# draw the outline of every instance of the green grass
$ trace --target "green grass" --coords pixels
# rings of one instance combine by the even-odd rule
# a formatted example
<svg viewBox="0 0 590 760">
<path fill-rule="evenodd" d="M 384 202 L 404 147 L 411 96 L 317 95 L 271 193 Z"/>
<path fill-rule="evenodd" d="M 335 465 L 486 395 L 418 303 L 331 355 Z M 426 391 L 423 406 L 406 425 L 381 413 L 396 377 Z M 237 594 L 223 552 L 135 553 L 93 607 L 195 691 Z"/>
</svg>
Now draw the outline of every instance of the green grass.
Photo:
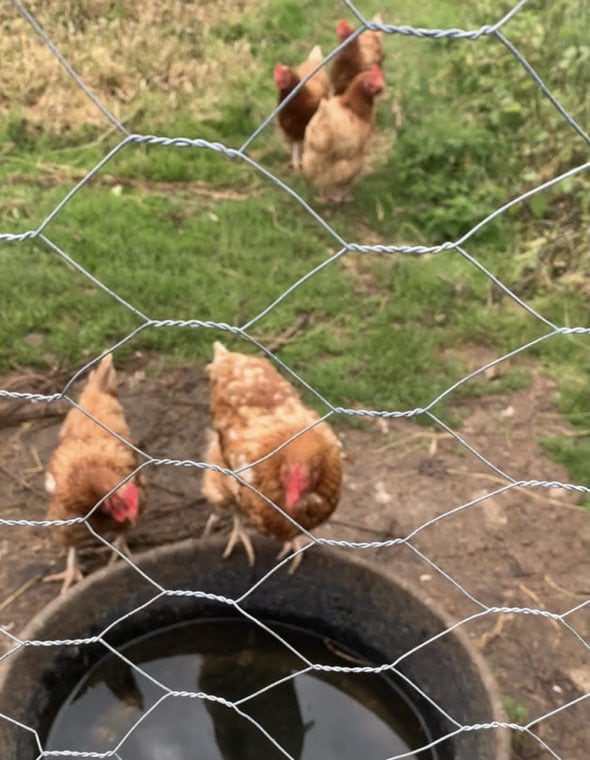
<svg viewBox="0 0 590 760">
<path fill-rule="evenodd" d="M 44 233 L 82 267 L 151 319 L 198 319 L 242 325 L 254 319 L 286 289 L 339 250 L 338 242 L 290 197 L 249 166 L 208 149 L 127 145 L 68 203 Z M 286 153 L 272 124 L 251 144 L 250 155 L 300 193 L 342 237 L 350 241 L 432 245 L 457 238 L 507 200 L 584 159 L 577 140 L 498 41 L 429 41 L 395 36 L 385 40 L 387 91 L 378 106 L 379 142 L 373 170 L 359 185 L 349 207 L 329 208 L 318 205 L 304 177 L 292 175 L 286 168 Z M 548 328 L 498 291 L 482 273 L 456 251 L 427 256 L 347 253 L 306 281 L 248 330 L 254 338 L 270 343 L 304 315 L 306 327 L 280 350 L 280 356 L 334 405 L 410 409 L 427 405 L 467 373 L 466 345 L 484 346 L 497 357 L 550 332 Z M 131 131 L 198 138 L 238 147 L 272 109 L 276 99 L 271 72 L 276 61 L 299 63 L 316 41 L 329 51 L 341 10 L 328 3 L 267 0 L 241 15 L 213 19 L 206 40 L 191 41 L 189 29 L 177 43 L 194 45 L 194 62 L 221 55 L 207 78 L 178 89 L 171 107 L 169 89 L 147 88 L 127 109 Z M 126 337 L 142 321 L 39 242 L 0 244 L 0 372 L 15 366 L 73 365 Z M 489 224 L 465 244 L 465 250 L 547 318 L 559 325 L 588 325 L 587 270 L 589 259 L 582 235 L 589 216 L 587 179 L 579 177 L 539 196 Z M 25 104 L 14 103 L 0 127 L 0 222 L 2 230 L 17 233 L 36 228 L 70 188 L 118 142 L 121 136 L 85 121 L 71 128 L 41 128 L 30 119 Z M 585 85 L 578 75 L 585 49 L 569 16 L 558 17 L 560 3 L 546 11 L 526 11 L 512 27 L 515 38 L 561 98 L 580 116 L 577 95 Z M 558 406 L 572 425 L 586 426 L 587 336 L 556 336 L 533 347 L 523 357 L 561 381 Z M 120 349 L 118 359 L 138 349 L 160 352 L 167 361 L 205 362 L 217 330 L 149 327 Z M 389 21 L 428 26 L 472 28 L 500 17 L 496 2 L 418 4 L 403 0 Z M 523 390 L 530 381 L 531 366 L 515 362 L 492 383 L 474 378 L 436 406 L 436 414 L 451 415 L 454 399 Z M 582 447 L 562 439 L 546 443 L 547 449 L 584 483 Z M 404 123 L 396 136 L 391 103 L 399 97 Z M 135 64 L 147 77 L 157 61 L 139 59 Z M 549 37 L 550 23 L 561 32 Z"/>
<path fill-rule="evenodd" d="M 541 443 L 546 452 L 569 471 L 573 483 L 584 485 L 588 484 L 588 474 L 590 458 L 590 432 L 586 431 L 577 439 L 569 439 L 562 436 L 546 436 L 541 439 Z M 582 497 L 582 502 L 586 509 L 590 510 L 590 498 L 586 495 Z"/>
<path fill-rule="evenodd" d="M 521 725 L 526 725 L 529 712 L 523 704 L 511 697 L 504 697 L 503 702 L 504 711 L 509 722 Z M 510 735 L 512 749 L 520 756 L 520 752 L 525 751 L 534 743 L 529 735 L 516 731 L 512 731 Z"/>
<path fill-rule="evenodd" d="M 573 428 L 569 435 L 563 436 L 545 436 L 540 440 L 543 447 L 551 457 L 568 469 L 572 482 L 578 484 L 589 485 L 590 439 L 590 414 L 588 402 L 588 388 L 587 377 L 582 373 L 570 370 L 564 373 L 557 398 L 558 409 Z M 584 496 L 581 501 L 586 508 L 590 510 L 590 496 Z"/>
</svg>

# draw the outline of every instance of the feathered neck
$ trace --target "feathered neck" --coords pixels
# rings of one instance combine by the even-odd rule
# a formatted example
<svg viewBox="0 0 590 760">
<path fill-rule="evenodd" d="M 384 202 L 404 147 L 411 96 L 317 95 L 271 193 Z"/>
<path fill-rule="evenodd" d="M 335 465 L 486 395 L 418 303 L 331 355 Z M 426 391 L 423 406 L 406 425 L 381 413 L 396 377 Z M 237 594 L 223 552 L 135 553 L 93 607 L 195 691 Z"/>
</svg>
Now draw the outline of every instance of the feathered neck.
<svg viewBox="0 0 590 760">
<path fill-rule="evenodd" d="M 345 93 L 341 95 L 341 103 L 346 107 L 353 111 L 356 115 L 363 119 L 368 120 L 372 117 L 374 99 L 375 95 L 367 90 L 365 83 L 364 73 L 358 75 L 351 83 Z"/>
</svg>

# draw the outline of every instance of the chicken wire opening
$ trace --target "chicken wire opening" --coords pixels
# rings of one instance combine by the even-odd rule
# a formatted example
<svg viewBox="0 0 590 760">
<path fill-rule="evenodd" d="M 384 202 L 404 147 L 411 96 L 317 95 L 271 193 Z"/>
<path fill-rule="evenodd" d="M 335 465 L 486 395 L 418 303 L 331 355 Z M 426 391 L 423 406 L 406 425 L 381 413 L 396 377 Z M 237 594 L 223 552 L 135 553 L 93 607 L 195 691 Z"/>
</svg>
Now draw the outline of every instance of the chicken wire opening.
<svg viewBox="0 0 590 760">
<path fill-rule="evenodd" d="M 589 335 L 590 329 L 584 326 L 559 326 L 537 312 L 504 285 L 464 249 L 473 235 L 498 216 L 538 193 L 590 167 L 587 162 L 551 179 L 492 211 L 486 218 L 455 241 L 436 246 L 364 245 L 345 240 L 291 188 L 247 155 L 248 147 L 277 114 L 276 109 L 238 149 L 205 140 L 130 134 L 124 126 L 94 99 L 107 119 L 124 135 L 122 142 L 86 175 L 43 221 L 37 229 L 20 234 L 2 233 L 0 239 L 9 243 L 35 239 L 77 270 L 107 294 L 139 317 L 142 323 L 136 330 L 105 351 L 111 351 L 133 339 L 135 335 L 147 328 L 218 328 L 240 336 L 264 350 L 247 331 L 285 297 L 285 293 L 260 314 L 241 326 L 196 320 L 158 320 L 141 313 L 113 290 L 94 278 L 51 240 L 48 226 L 70 199 L 127 144 L 154 144 L 169 148 L 213 150 L 228 158 L 242 160 L 290 196 L 325 229 L 342 248 L 326 264 L 336 260 L 349 252 L 410 255 L 455 250 L 476 267 L 510 298 L 547 329 L 544 335 L 482 366 L 458 382 L 421 408 L 405 411 L 340 408 L 327 403 L 329 416 L 340 414 L 374 417 L 409 417 L 419 414 L 427 416 L 506 483 L 496 493 L 517 489 L 563 489 L 588 494 L 590 489 L 581 485 L 543 480 L 518 481 L 496 466 L 485 454 L 474 449 L 464 439 L 435 416 L 433 409 L 439 400 L 473 377 L 549 338 L 574 334 Z M 377 24 L 365 20 L 352 4 L 346 3 L 366 27 L 379 28 L 388 33 L 431 38 L 461 38 L 475 41 L 482 36 L 494 35 L 526 70 L 576 133 L 589 145 L 589 136 L 562 107 L 527 61 L 501 31 L 526 3 L 521 0 L 503 18 L 492 24 L 471 31 L 459 30 L 420 29 Z M 587 649 L 588 645 L 571 622 L 576 612 L 590 603 L 586 599 L 560 615 L 537 607 L 509 608 L 511 614 L 543 616 L 552 620 Z M 532 732 L 543 720 L 587 698 L 590 694 L 586 694 L 526 723 L 508 725 L 515 731 L 525 732 L 553 757 L 562 756 Z M 72 378 L 62 392 L 51 395 L 0 391 L 0 396 L 49 403 L 63 398 L 74 404 L 68 394 L 70 383 L 101 357 L 95 357 Z M 31 658 L 57 644 L 20 638 L 2 630 L 14 646 L 4 658 L 9 662 L 20 648 Z M 84 85 L 19 2 L 12 4 L 29 20 L 67 69 L 78 85 Z M 197 462 L 146 457 L 147 465 L 182 466 L 203 466 Z M 367 548 L 367 542 L 334 540 L 326 543 L 340 545 L 351 551 Z M 457 729 L 464 734 L 483 734 L 491 726 L 470 725 L 466 723 Z M 476 600 L 484 615 L 502 613 L 502 609 L 491 607 Z M 372 542 L 373 547 L 392 547 L 402 539 Z M 436 519 L 441 520 L 453 511 L 470 508 L 475 501 L 459 506 Z M 40 520 L 22 520 L 19 524 L 32 526 L 48 524 Z M 469 596 L 469 592 L 451 578 L 447 578 L 463 593 Z M 291 294 L 303 282 L 303 278 L 288 289 Z M 434 562 L 430 564 L 435 572 L 446 575 Z M 2 520 L 0 524 L 10 526 L 11 520 Z M 46 753 L 38 746 L 39 758 Z M 11 724 L 10 715 L 4 715 L 5 721 Z M 19 730 L 31 732 L 25 725 Z M 406 536 L 403 540 L 409 542 L 412 536 Z"/>
</svg>

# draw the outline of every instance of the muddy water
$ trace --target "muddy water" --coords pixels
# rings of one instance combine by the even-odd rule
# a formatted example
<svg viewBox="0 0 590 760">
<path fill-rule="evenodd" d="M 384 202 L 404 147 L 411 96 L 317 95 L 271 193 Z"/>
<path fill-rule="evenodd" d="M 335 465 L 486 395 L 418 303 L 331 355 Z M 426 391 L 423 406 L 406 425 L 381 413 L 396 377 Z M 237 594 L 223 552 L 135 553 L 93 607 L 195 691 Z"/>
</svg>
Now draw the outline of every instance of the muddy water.
<svg viewBox="0 0 590 760">
<path fill-rule="evenodd" d="M 74 688 L 54 718 L 45 743 L 45 749 L 102 752 L 115 749 L 126 736 L 119 749 L 121 760 L 281 760 L 286 756 L 247 716 L 255 720 L 294 760 L 379 760 L 406 752 L 412 760 L 437 760 L 432 752 L 410 753 L 429 741 L 423 722 L 406 696 L 387 678 L 373 674 L 329 674 L 311 671 L 291 679 L 287 676 L 306 667 L 302 660 L 266 632 L 250 623 L 227 620 L 189 623 L 163 629 L 119 648 L 126 659 L 142 667 L 145 676 L 115 655 L 105 656 Z M 273 624 L 272 628 L 311 661 L 325 664 L 350 665 L 338 648 L 302 630 Z M 235 702 L 284 677 L 286 681 L 240 704 L 241 716 L 232 708 L 210 700 L 172 695 L 157 703 L 167 693 L 149 677 L 171 689 L 219 696 Z"/>
</svg>

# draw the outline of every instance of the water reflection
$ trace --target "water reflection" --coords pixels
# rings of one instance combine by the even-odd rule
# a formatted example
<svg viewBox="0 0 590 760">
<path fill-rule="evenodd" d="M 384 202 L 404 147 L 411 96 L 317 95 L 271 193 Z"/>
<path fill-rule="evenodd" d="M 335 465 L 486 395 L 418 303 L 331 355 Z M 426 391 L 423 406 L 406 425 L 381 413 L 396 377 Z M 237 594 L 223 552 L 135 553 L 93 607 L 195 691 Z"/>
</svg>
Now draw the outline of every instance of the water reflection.
<svg viewBox="0 0 590 760">
<path fill-rule="evenodd" d="M 152 678 L 171 690 L 206 693 L 236 702 L 304 668 L 304 662 L 265 632 L 250 623 L 226 620 L 178 625 L 131 642 L 120 650 L 130 661 L 139 665 L 151 679 L 112 654 L 104 658 L 81 680 L 57 714 L 48 733 L 45 749 L 85 752 L 110 752 L 125 738 L 120 750 L 126 760 L 283 760 L 285 756 L 257 726 L 231 708 L 215 701 L 168 695 Z M 401 693 L 382 677 L 372 674 L 328 674 L 310 671 L 273 687 L 241 703 L 239 709 L 256 721 L 295 760 L 380 760 L 428 743 L 422 722 Z M 292 627 L 271 626 L 313 662 L 345 664 L 328 649 L 322 640 Z M 422 752 L 419 760 L 435 760 L 434 755 Z M 140 718 L 140 723 L 126 736 Z"/>
</svg>

